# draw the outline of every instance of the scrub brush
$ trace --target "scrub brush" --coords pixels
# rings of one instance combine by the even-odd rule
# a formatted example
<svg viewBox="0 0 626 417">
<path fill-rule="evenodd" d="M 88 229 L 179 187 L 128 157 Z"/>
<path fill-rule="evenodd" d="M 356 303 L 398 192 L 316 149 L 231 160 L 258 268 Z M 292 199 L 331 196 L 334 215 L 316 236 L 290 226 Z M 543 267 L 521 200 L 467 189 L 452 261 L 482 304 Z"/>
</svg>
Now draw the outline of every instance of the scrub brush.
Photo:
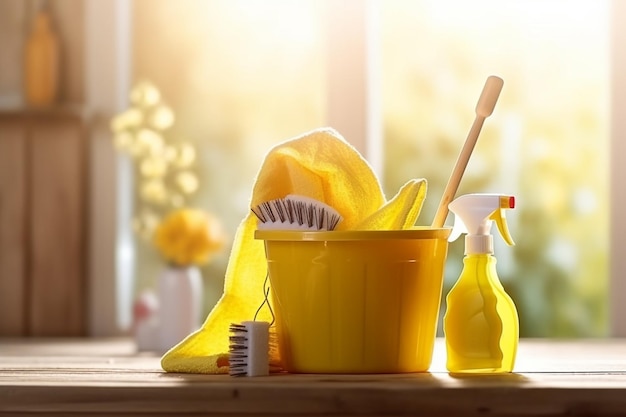
<svg viewBox="0 0 626 417">
<path fill-rule="evenodd" d="M 232 376 L 267 376 L 269 373 L 269 331 L 270 323 L 262 321 L 245 321 L 240 324 L 231 324 L 229 329 L 231 334 L 229 338 L 229 374 Z"/>
<path fill-rule="evenodd" d="M 276 347 L 276 334 L 271 323 L 263 321 L 256 321 L 256 315 L 266 303 L 273 317 L 273 312 L 269 303 L 268 275 L 265 280 L 263 289 L 265 299 L 257 311 L 254 320 L 231 324 L 229 330 L 229 375 L 234 376 L 264 376 L 269 375 L 270 365 L 270 352 L 275 353 Z M 265 230 L 332 231 L 342 219 L 341 215 L 333 208 L 317 200 L 307 197 L 295 195 L 289 195 L 284 198 L 280 198 L 268 201 L 250 209 L 259 218 L 258 228 Z"/>
<path fill-rule="evenodd" d="M 252 212 L 256 215 L 260 222 L 257 227 L 261 230 L 294 230 L 327 231 L 334 230 L 338 223 L 342 220 L 342 216 L 333 208 L 326 204 L 312 198 L 296 195 L 288 195 L 285 197 L 268 201 L 251 208 Z"/>
</svg>

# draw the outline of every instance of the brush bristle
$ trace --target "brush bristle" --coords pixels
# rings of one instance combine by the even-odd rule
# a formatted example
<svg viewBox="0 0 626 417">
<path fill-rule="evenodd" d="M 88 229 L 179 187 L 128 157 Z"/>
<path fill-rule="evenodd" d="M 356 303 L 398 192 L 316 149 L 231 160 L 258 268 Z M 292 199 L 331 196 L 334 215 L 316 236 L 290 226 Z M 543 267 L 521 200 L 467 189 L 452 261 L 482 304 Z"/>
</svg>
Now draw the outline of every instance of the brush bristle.
<svg viewBox="0 0 626 417">
<path fill-rule="evenodd" d="M 335 229 L 338 223 L 342 220 L 342 216 L 334 209 L 326 204 L 314 199 L 302 196 L 288 195 L 287 197 L 268 201 L 251 208 L 252 212 L 256 215 L 260 222 L 259 229 L 288 230 L 299 230 L 330 231 Z"/>
<path fill-rule="evenodd" d="M 269 374 L 269 351 L 270 347 L 269 338 L 269 323 L 265 322 L 246 321 L 240 324 L 231 324 L 229 330 L 230 330 L 229 343 L 229 374 L 232 376 L 264 376 Z"/>
</svg>

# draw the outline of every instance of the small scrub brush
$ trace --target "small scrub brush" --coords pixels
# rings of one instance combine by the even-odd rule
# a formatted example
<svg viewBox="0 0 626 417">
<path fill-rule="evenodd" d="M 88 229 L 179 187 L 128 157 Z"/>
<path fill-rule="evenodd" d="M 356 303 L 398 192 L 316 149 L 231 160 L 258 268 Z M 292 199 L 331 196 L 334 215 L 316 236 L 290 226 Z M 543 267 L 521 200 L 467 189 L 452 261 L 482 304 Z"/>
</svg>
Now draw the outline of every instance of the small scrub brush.
<svg viewBox="0 0 626 417">
<path fill-rule="evenodd" d="M 334 230 L 338 224 L 343 218 L 335 209 L 324 203 L 311 198 L 297 195 L 288 195 L 285 197 L 268 201 L 251 208 L 252 211 L 259 220 L 258 228 L 261 230 L 290 230 L 329 231 Z"/>
<path fill-rule="evenodd" d="M 269 373 L 269 323 L 262 321 L 245 321 L 240 324 L 231 324 L 229 329 L 231 334 L 229 337 L 229 374 L 232 376 L 267 376 Z"/>
</svg>

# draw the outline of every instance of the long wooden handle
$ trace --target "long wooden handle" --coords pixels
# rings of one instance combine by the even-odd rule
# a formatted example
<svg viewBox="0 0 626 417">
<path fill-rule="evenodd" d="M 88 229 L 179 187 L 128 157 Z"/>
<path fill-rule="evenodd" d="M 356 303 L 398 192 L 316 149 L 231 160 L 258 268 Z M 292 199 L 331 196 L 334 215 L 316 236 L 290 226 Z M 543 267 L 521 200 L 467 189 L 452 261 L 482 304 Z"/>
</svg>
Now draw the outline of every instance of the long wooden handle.
<svg viewBox="0 0 626 417">
<path fill-rule="evenodd" d="M 496 103 L 503 86 L 503 80 L 496 76 L 489 76 L 487 79 L 475 109 L 476 117 L 469 132 L 465 142 L 456 162 L 452 173 L 449 179 L 440 202 L 434 219 L 432 223 L 432 228 L 440 228 L 444 225 L 448 212 L 448 205 L 454 198 L 470 157 L 478 138 L 485 119 L 492 114 Z"/>
</svg>

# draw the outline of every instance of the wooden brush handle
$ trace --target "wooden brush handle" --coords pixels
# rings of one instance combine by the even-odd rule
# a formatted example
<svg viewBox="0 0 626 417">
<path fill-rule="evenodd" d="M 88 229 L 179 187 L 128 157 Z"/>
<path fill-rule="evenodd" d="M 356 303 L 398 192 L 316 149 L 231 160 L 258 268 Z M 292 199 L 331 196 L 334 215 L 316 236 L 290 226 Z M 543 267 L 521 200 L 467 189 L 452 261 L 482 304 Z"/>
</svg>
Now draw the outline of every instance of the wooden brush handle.
<svg viewBox="0 0 626 417">
<path fill-rule="evenodd" d="M 503 80 L 495 76 L 489 76 L 486 81 L 476 106 L 476 116 L 462 149 L 458 157 L 452 173 L 449 179 L 440 202 L 434 219 L 432 223 L 432 228 L 440 228 L 444 225 L 448 212 L 448 205 L 454 198 L 460 182 L 478 138 L 485 119 L 492 114 L 503 85 Z"/>
<path fill-rule="evenodd" d="M 488 118 L 493 112 L 498 98 L 503 86 L 503 80 L 496 76 L 489 76 L 487 79 L 478 101 L 475 110 L 477 117 Z M 478 136 L 477 132 L 476 136 Z"/>
</svg>

